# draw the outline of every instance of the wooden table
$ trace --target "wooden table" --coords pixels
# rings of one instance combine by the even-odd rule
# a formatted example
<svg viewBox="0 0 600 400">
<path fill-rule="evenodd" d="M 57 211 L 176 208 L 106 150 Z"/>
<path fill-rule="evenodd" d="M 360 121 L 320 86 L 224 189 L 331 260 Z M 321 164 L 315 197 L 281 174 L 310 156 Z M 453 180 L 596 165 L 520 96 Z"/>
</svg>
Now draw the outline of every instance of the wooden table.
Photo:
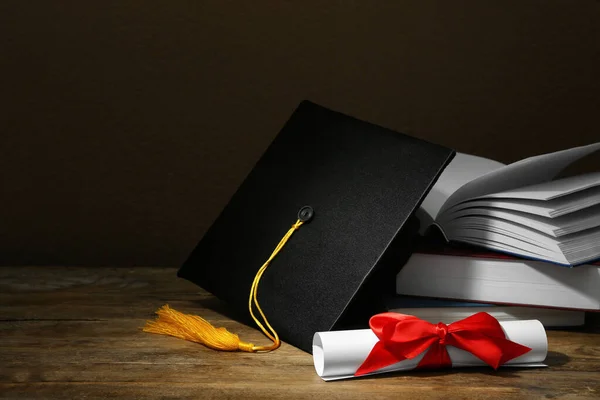
<svg viewBox="0 0 600 400">
<path fill-rule="evenodd" d="M 217 352 L 180 339 L 145 333 L 140 329 L 158 307 L 166 303 L 184 312 L 196 313 L 239 334 L 244 339 L 260 343 L 267 342 L 257 330 L 230 319 L 226 308 L 217 300 L 190 283 L 176 277 L 172 268 L 0 267 L 0 398 L 56 399 L 143 398 L 203 399 L 216 398 L 359 398 L 364 399 L 387 398 L 417 399 L 450 398 L 483 399 L 539 398 L 564 399 L 600 399 L 600 331 L 596 316 L 586 328 L 569 331 L 549 331 L 549 369 L 502 369 L 497 372 L 487 368 L 405 373 L 338 382 L 324 382 L 315 374 L 310 355 L 286 344 L 276 351 L 268 354 L 231 353 Z"/>
</svg>

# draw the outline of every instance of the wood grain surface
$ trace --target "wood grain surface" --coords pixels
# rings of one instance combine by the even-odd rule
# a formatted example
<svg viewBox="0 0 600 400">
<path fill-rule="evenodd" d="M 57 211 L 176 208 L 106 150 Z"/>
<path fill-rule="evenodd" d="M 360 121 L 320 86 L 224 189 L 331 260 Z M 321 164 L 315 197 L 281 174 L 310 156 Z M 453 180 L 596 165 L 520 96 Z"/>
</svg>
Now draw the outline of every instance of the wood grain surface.
<svg viewBox="0 0 600 400">
<path fill-rule="evenodd" d="M 598 315 L 590 315 L 587 327 L 568 331 L 548 330 L 549 348 L 548 369 L 502 369 L 496 372 L 483 368 L 395 374 L 338 382 L 323 382 L 315 373 L 310 355 L 286 344 L 276 351 L 268 354 L 228 353 L 213 351 L 196 344 L 173 338 L 145 333 L 140 329 L 158 307 L 166 303 L 182 311 L 201 315 L 215 323 L 240 334 L 243 339 L 258 343 L 267 342 L 256 329 L 233 320 L 226 307 L 213 297 L 190 283 L 177 278 L 172 268 L 0 267 L 0 399 L 79 399 L 125 398 L 198 399 L 223 398 L 350 398 L 373 399 L 383 398 L 422 399 L 446 398 L 491 399 L 542 398 L 547 399 L 600 399 L 600 327 Z"/>
</svg>

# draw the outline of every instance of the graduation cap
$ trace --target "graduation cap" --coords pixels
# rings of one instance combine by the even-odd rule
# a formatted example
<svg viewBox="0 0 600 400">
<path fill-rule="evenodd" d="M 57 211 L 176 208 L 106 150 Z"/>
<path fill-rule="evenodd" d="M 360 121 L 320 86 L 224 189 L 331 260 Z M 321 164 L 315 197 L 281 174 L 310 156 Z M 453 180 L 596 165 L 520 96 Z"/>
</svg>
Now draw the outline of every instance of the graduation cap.
<svg viewBox="0 0 600 400">
<path fill-rule="evenodd" d="M 368 327 L 368 317 L 382 310 L 382 297 L 393 293 L 396 274 L 411 254 L 419 226 L 413 214 L 454 155 L 454 150 L 390 130 L 328 109 L 305 100 L 298 107 L 257 163 L 180 269 L 177 275 L 200 286 L 225 302 L 241 315 L 251 314 L 261 329 L 274 343 L 269 346 L 256 346 L 243 342 L 223 328 L 217 329 L 199 317 L 186 316 L 166 307 L 160 310 L 158 320 L 149 322 L 145 331 L 167 334 L 201 342 L 213 348 L 250 351 L 271 350 L 279 346 L 279 338 L 310 353 L 314 333 L 354 326 Z"/>
</svg>

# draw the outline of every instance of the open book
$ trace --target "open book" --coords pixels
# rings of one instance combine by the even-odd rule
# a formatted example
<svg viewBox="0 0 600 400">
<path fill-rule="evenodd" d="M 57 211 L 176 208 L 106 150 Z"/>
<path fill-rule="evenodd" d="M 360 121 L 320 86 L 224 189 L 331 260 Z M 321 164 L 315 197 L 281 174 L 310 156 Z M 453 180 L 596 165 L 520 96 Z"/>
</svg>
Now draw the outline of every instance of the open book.
<svg viewBox="0 0 600 400">
<path fill-rule="evenodd" d="M 558 179 L 557 175 L 572 163 L 600 149 L 600 142 L 589 145 L 532 157 L 507 165 L 480 157 L 458 153 L 442 174 L 423 202 L 417 214 L 421 221 L 422 231 L 433 225 L 438 227 L 448 241 L 463 242 L 527 258 L 537 259 L 570 266 L 582 264 L 600 258 L 600 172 Z"/>
</svg>

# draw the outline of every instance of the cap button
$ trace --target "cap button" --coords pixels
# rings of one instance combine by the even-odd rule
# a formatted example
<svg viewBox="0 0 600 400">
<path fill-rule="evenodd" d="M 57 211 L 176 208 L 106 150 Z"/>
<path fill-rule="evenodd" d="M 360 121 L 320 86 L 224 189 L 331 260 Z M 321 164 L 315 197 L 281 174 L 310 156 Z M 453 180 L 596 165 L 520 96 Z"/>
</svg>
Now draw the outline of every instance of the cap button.
<svg viewBox="0 0 600 400">
<path fill-rule="evenodd" d="M 311 220 L 312 219 L 314 215 L 314 211 L 312 207 L 310 206 L 304 206 L 299 210 L 298 215 L 298 219 L 303 222 L 307 222 Z"/>
</svg>

